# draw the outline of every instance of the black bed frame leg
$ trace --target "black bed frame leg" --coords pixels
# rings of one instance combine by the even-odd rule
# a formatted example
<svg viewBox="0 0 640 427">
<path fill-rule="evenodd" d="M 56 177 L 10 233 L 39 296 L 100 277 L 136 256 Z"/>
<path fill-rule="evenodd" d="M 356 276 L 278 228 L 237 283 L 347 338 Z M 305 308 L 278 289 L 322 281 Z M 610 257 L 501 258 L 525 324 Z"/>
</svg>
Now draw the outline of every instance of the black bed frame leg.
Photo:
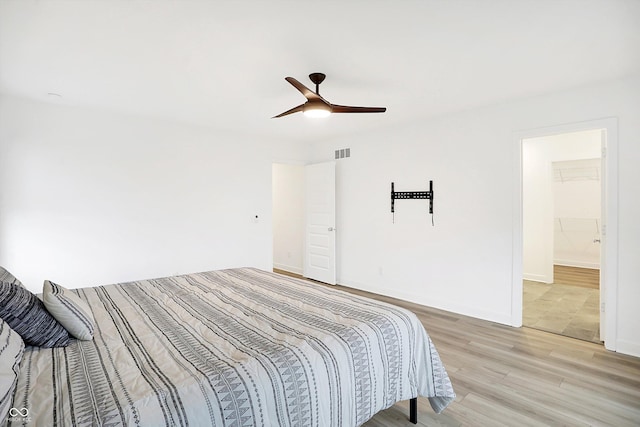
<svg viewBox="0 0 640 427">
<path fill-rule="evenodd" d="M 411 423 L 416 424 L 417 424 L 417 397 L 415 398 L 410 399 L 410 412 L 409 419 Z"/>
</svg>

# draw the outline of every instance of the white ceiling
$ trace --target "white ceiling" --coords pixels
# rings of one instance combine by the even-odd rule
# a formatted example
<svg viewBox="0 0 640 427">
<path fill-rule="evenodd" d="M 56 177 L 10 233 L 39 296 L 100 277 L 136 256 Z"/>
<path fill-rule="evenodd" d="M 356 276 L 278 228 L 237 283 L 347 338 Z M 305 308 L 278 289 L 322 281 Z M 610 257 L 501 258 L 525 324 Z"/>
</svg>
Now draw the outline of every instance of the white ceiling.
<svg viewBox="0 0 640 427">
<path fill-rule="evenodd" d="M 0 0 L 0 92 L 66 105 L 84 106 L 172 119 L 271 138 L 309 141 L 380 128 L 432 115 L 461 110 L 623 77 L 640 72 L 640 1 L 636 0 L 402 0 L 214 0 L 188 1 L 148 0 L 111 1 Z M 289 75 L 312 87 L 307 75 L 315 70 L 328 74 L 320 91 L 331 103 L 388 107 L 386 114 L 336 115 L 318 122 L 299 114 L 277 119 L 269 118 L 305 101 L 283 78 Z"/>
</svg>

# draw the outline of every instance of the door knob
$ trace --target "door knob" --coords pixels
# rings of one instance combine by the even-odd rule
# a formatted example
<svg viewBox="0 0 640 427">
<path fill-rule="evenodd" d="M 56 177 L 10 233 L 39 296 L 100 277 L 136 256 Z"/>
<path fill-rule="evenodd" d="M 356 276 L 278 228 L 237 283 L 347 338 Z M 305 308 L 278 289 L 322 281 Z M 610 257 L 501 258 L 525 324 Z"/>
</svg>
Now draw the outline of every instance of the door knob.
<svg viewBox="0 0 640 427">
<path fill-rule="evenodd" d="M 328 231 L 335 231 L 335 228 L 334 227 L 330 227 L 329 226 Z"/>
</svg>

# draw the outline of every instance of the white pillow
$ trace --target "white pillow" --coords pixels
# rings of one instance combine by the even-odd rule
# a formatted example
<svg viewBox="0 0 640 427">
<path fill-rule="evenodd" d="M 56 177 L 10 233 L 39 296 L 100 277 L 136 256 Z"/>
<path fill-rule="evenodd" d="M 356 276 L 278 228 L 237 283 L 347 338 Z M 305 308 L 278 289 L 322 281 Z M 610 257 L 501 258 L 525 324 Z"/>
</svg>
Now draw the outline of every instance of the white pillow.
<svg viewBox="0 0 640 427">
<path fill-rule="evenodd" d="M 93 339 L 95 324 L 93 316 L 88 304 L 77 295 L 71 291 L 46 279 L 43 286 L 43 302 L 47 310 L 73 337 L 82 340 L 89 340 Z"/>
<path fill-rule="evenodd" d="M 16 332 L 11 329 L 7 323 L 0 319 L 0 425 L 4 425 L 4 422 L 8 415 L 13 403 L 13 396 L 15 389 L 21 361 L 25 346 L 21 336 Z"/>
</svg>

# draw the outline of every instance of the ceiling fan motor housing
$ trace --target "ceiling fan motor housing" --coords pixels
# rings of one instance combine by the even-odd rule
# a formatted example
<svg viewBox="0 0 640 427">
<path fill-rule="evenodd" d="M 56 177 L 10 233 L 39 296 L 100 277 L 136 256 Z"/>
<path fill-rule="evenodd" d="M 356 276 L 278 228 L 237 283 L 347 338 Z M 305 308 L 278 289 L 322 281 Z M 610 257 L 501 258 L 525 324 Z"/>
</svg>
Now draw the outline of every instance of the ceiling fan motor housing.
<svg viewBox="0 0 640 427">
<path fill-rule="evenodd" d="M 319 85 L 325 80 L 326 76 L 325 74 L 317 72 L 313 73 L 312 72 L 309 76 L 310 80 L 316 85 L 316 93 L 319 94 Z"/>
</svg>

